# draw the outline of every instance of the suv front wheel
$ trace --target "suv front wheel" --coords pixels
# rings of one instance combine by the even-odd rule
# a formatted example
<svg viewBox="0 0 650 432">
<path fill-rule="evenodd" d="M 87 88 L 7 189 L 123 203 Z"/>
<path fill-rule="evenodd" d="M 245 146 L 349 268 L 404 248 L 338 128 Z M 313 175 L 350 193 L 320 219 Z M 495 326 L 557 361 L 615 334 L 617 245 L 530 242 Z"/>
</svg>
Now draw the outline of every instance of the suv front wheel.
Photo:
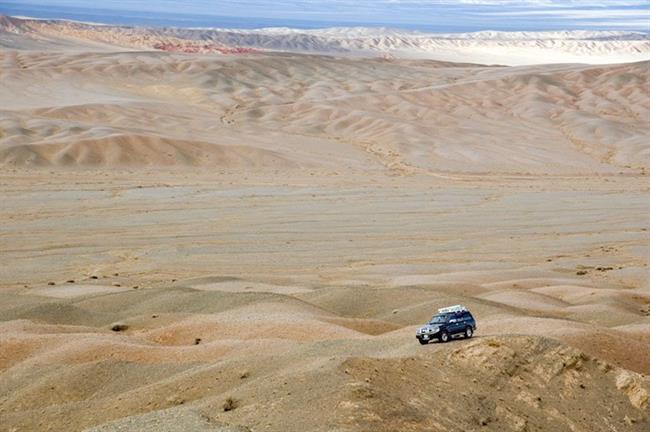
<svg viewBox="0 0 650 432">
<path fill-rule="evenodd" d="M 445 343 L 449 341 L 449 334 L 445 331 L 444 331 L 440 334 L 439 339 L 439 341 Z"/>
</svg>

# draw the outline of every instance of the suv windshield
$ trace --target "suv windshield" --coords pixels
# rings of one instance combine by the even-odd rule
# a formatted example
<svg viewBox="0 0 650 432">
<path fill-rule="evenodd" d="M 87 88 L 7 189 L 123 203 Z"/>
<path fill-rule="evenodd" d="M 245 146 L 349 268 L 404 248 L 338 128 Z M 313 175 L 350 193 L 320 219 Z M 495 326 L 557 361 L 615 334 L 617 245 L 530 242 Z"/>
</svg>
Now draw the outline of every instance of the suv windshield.
<svg viewBox="0 0 650 432">
<path fill-rule="evenodd" d="M 441 315 L 437 315 L 433 316 L 429 323 L 432 324 L 438 324 L 447 322 L 451 316 L 451 314 L 443 314 Z"/>
</svg>

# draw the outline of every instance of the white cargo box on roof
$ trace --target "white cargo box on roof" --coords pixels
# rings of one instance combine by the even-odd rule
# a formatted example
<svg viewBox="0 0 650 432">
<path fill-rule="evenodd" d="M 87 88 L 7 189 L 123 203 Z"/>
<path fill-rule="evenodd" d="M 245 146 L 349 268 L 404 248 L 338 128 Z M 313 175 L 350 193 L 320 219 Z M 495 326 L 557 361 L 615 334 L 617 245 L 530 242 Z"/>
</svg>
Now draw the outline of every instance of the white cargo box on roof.
<svg viewBox="0 0 650 432">
<path fill-rule="evenodd" d="M 443 308 L 438 309 L 438 313 L 440 314 L 464 312 L 468 310 L 463 306 L 461 305 L 453 305 L 455 306 L 451 306 Z"/>
</svg>

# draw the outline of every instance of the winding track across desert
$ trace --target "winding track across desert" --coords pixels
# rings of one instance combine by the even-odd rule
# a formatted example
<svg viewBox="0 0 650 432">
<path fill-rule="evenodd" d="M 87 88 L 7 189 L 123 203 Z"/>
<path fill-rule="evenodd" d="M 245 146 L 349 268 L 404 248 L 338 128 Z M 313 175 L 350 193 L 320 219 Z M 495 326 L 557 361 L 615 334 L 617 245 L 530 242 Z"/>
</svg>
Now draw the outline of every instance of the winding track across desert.
<svg viewBox="0 0 650 432">
<path fill-rule="evenodd" d="M 2 18 L 0 37 L 0 431 L 585 431 L 646 431 L 650 426 L 650 222 L 647 170 L 650 166 L 650 75 L 648 62 L 600 65 L 566 64 L 507 67 L 436 61 L 240 50 L 238 46 L 191 43 L 206 52 L 190 53 L 124 48 L 122 30 L 97 38 L 61 31 L 62 24 L 25 27 L 22 20 Z M 459 303 L 469 307 L 479 322 L 475 339 L 419 346 L 413 332 L 440 307 Z M 163 45 L 190 43 L 179 34 Z"/>
</svg>

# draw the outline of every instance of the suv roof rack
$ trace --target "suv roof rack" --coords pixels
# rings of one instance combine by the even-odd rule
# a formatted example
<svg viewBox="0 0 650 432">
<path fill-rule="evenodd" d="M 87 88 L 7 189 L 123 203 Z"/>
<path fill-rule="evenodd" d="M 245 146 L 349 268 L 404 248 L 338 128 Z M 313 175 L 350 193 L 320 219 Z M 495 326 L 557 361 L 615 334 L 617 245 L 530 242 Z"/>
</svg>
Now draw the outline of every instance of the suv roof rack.
<svg viewBox="0 0 650 432">
<path fill-rule="evenodd" d="M 438 313 L 440 314 L 451 313 L 456 313 L 468 311 L 467 310 L 464 306 L 460 305 L 453 305 L 455 306 L 451 306 L 438 309 Z"/>
</svg>

